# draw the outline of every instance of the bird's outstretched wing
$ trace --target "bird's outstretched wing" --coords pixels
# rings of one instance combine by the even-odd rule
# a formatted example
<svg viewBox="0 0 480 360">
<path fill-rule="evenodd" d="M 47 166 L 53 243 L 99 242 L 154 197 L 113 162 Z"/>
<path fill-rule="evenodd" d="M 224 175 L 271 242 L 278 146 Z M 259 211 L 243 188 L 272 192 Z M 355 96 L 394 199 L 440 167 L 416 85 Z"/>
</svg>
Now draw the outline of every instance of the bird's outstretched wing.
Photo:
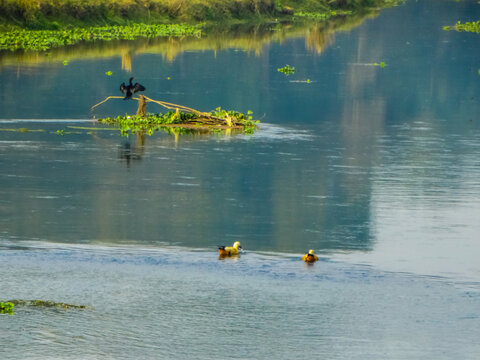
<svg viewBox="0 0 480 360">
<path fill-rule="evenodd" d="M 126 87 L 124 81 L 120 86 L 120 90 L 122 93 L 126 93 Z"/>
<path fill-rule="evenodd" d="M 133 93 L 141 91 L 145 91 L 146 89 L 145 87 L 138 83 L 135 83 L 134 87 L 133 85 L 132 93 Z"/>
</svg>

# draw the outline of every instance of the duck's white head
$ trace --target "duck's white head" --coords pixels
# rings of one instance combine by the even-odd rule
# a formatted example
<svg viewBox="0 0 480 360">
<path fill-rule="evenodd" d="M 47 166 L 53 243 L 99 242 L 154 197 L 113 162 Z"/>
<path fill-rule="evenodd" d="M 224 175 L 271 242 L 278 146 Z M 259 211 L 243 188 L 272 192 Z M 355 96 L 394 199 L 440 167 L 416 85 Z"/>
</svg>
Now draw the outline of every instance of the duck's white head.
<svg viewBox="0 0 480 360">
<path fill-rule="evenodd" d="M 312 249 L 310 249 L 308 253 L 308 254 L 313 255 L 314 255 L 314 250 Z"/>
<path fill-rule="evenodd" d="M 237 249 L 242 249 L 242 247 L 239 241 L 236 241 L 233 245 L 234 248 Z"/>
</svg>

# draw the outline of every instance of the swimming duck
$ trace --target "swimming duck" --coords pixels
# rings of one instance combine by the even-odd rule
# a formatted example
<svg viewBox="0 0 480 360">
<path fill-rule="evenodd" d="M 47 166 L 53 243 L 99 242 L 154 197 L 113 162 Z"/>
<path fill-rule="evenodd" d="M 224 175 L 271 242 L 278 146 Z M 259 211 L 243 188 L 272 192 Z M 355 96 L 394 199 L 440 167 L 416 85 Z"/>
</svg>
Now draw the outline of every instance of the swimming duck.
<svg viewBox="0 0 480 360">
<path fill-rule="evenodd" d="M 219 253 L 220 257 L 232 256 L 237 255 L 239 254 L 239 250 L 243 248 L 242 247 L 239 241 L 236 241 L 231 247 L 229 246 L 219 246 Z"/>
<path fill-rule="evenodd" d="M 120 85 L 120 91 L 125 94 L 125 96 L 124 100 L 131 99 L 132 96 L 135 92 L 144 91 L 147 89 L 139 83 L 135 83 L 133 86 L 132 80 L 135 78 L 131 77 L 129 80 L 129 85 L 126 86 L 124 82 Z"/>
<path fill-rule="evenodd" d="M 313 262 L 318 261 L 318 257 L 314 254 L 314 250 L 310 249 L 308 253 L 305 254 L 302 258 L 302 260 L 308 263 L 315 263 Z"/>
</svg>

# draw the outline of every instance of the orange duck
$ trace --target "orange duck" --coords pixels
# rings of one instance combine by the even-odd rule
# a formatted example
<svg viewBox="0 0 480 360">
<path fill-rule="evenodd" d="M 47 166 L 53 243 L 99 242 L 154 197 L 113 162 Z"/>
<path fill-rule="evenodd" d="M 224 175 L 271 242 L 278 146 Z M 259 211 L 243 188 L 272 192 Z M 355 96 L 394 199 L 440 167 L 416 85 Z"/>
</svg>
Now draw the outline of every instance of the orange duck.
<svg viewBox="0 0 480 360">
<path fill-rule="evenodd" d="M 225 257 L 238 255 L 240 250 L 242 249 L 241 243 L 237 241 L 237 242 L 234 243 L 233 246 L 219 246 L 219 253 L 220 257 Z"/>
<path fill-rule="evenodd" d="M 313 263 L 319 260 L 317 256 L 314 254 L 314 250 L 310 249 L 308 253 L 305 254 L 302 258 L 302 260 L 308 263 Z"/>
</svg>

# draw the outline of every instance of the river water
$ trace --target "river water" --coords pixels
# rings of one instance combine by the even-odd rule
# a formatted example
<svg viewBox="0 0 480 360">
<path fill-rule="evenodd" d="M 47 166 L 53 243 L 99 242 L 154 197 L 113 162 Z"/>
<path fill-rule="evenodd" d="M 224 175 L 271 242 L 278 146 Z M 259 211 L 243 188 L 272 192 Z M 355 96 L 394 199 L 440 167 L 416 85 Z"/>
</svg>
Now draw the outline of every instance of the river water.
<svg viewBox="0 0 480 360">
<path fill-rule="evenodd" d="M 306 357 L 328 359 L 480 359 L 480 133 L 480 35 L 442 30 L 443 26 L 480 19 L 480 5 L 475 1 L 420 0 L 410 1 L 354 23 L 286 30 L 257 28 L 201 38 L 88 44 L 41 54 L 0 54 L 0 300 L 41 299 L 89 306 L 83 310 L 17 306 L 14 315 L 0 315 L 0 359 L 298 359 Z M 113 99 L 90 112 L 90 107 L 110 95 L 119 95 L 118 85 L 132 76 L 146 87 L 146 96 L 205 110 L 220 107 L 252 112 L 262 121 L 256 134 L 170 134 L 156 131 L 151 137 L 121 136 L 116 129 L 99 129 L 92 117 L 131 113 L 137 108 L 135 102 Z M 216 246 L 241 241 L 245 251 L 239 258 L 219 260 Z M 314 248 L 321 260 L 310 267 L 299 260 L 306 250 Z M 295 73 L 288 76 L 276 70 L 288 64 L 295 67 Z M 152 104 L 149 111 L 163 111 Z"/>
</svg>

